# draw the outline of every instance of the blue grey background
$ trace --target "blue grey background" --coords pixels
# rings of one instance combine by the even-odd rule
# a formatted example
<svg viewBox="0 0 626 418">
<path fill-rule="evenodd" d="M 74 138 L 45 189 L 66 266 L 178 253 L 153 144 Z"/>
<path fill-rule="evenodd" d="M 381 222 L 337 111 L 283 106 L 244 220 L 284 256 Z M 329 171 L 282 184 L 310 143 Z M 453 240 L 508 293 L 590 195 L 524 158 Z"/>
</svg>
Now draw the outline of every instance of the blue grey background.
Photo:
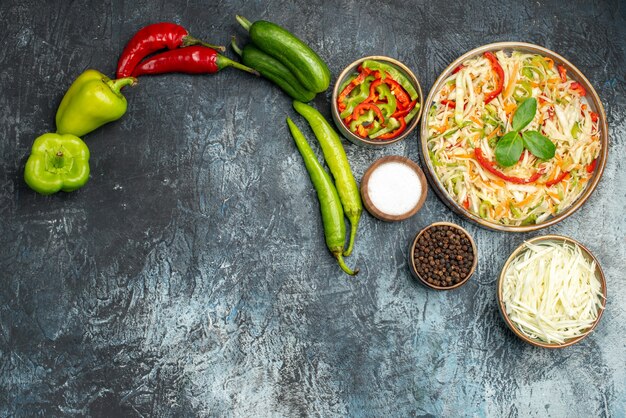
<svg viewBox="0 0 626 418">
<path fill-rule="evenodd" d="M 0 416 L 389 416 L 624 417 L 626 413 L 625 267 L 626 142 L 626 25 L 624 1 L 553 1 L 381 2 L 365 0 L 315 4 L 304 0 L 275 2 L 23 1 L 3 0 L 0 10 Z M 160 20 L 182 23 L 195 36 L 226 45 L 235 33 L 242 44 L 246 37 L 233 16 L 276 21 L 308 42 L 328 64 L 334 77 L 350 62 L 365 55 L 384 54 L 401 60 L 416 73 L 426 94 L 439 73 L 455 58 L 474 47 L 496 41 L 527 41 L 553 49 L 574 63 L 594 84 L 606 108 L 610 130 L 609 160 L 601 183 L 589 201 L 573 216 L 548 230 L 520 235 L 483 230 L 454 215 L 431 192 L 422 211 L 402 223 L 383 223 L 364 213 L 350 265 L 362 269 L 357 278 L 344 276 L 326 249 L 315 194 L 284 122 L 288 114 L 304 129 L 305 123 L 291 108 L 290 99 L 271 83 L 231 69 L 207 76 L 173 75 L 141 78 L 138 86 L 124 90 L 130 105 L 127 116 L 88 135 L 92 173 L 89 184 L 75 193 L 42 197 L 29 190 L 22 180 L 24 164 L 35 136 L 54 130 L 54 114 L 67 87 L 88 66 L 113 75 L 120 51 L 138 28 Z M 576 346 L 553 351 L 526 346 L 506 328 L 497 311 L 494 285 L 505 258 L 526 238 L 548 233 L 565 234 L 583 242 L 598 256 L 607 275 L 609 296 L 606 312 L 594 334 Z M 456 222 L 469 230 L 479 246 L 479 266 L 470 282 L 456 291 L 436 293 L 413 281 L 407 263 L 408 244 L 422 227 L 440 220 Z M 384 149 L 372 150 L 345 144 L 357 181 L 374 159 L 395 153 L 419 161 L 417 136 Z M 316 97 L 314 105 L 330 118 L 330 91 Z M 303 130 L 320 156 L 312 132 Z"/>
</svg>

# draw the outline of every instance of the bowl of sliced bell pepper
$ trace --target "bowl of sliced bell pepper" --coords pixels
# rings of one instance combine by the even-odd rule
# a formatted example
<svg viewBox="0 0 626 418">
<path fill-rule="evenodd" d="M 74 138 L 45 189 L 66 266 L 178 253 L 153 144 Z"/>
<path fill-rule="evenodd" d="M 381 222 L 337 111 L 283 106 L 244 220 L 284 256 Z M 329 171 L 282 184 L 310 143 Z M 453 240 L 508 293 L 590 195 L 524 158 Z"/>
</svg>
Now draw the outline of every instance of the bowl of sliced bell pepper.
<svg viewBox="0 0 626 418">
<path fill-rule="evenodd" d="M 395 143 L 407 137 L 418 124 L 422 113 L 423 99 L 421 87 L 416 77 L 410 69 L 395 59 L 383 56 L 368 56 L 357 60 L 347 66 L 338 78 L 334 88 L 331 102 L 333 119 L 340 132 L 353 143 L 369 147 L 377 147 Z"/>
</svg>

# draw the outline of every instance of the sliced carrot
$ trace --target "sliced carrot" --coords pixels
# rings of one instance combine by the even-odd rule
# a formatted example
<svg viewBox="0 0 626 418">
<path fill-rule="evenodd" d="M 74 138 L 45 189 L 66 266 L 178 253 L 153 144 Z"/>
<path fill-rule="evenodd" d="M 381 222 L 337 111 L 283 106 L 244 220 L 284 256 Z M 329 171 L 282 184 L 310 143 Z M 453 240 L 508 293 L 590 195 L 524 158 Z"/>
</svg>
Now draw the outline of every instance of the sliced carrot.
<svg viewBox="0 0 626 418">
<path fill-rule="evenodd" d="M 507 114 L 508 115 L 512 113 L 517 107 L 518 106 L 514 103 L 509 103 L 504 106 L 504 109 Z"/>
<path fill-rule="evenodd" d="M 529 203 L 533 200 L 535 196 L 534 195 L 529 193 L 529 194 L 526 198 L 519 202 L 514 203 L 515 206 L 520 207 L 521 207 Z"/>
<path fill-rule="evenodd" d="M 559 195 L 556 193 L 552 192 L 548 190 L 546 190 L 546 193 L 553 199 L 557 201 L 560 201 Z"/>
<path fill-rule="evenodd" d="M 482 126 L 483 125 L 482 121 L 475 117 L 476 116 L 472 116 L 469 118 L 479 126 Z"/>
<path fill-rule="evenodd" d="M 517 81 L 519 65 L 517 61 L 516 61 L 513 68 L 511 73 L 512 75 L 508 81 L 507 85 L 504 91 L 503 98 L 505 102 L 510 96 Z"/>
<path fill-rule="evenodd" d="M 491 132 L 486 138 L 488 140 L 489 140 L 495 136 L 499 134 L 500 130 L 500 128 L 499 126 Z"/>
<path fill-rule="evenodd" d="M 547 57 L 544 57 L 544 59 L 548 64 L 551 70 L 554 66 L 554 62 L 551 58 Z"/>
</svg>

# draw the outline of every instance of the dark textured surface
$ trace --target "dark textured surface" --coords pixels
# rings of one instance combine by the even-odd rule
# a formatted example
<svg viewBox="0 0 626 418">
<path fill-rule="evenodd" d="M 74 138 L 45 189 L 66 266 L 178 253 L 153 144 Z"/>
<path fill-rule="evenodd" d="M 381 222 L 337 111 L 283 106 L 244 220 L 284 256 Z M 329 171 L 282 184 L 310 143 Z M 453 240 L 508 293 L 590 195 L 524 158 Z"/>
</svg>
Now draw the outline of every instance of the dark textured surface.
<svg viewBox="0 0 626 418">
<path fill-rule="evenodd" d="M 309 2 L 236 3 L 119 1 L 70 2 L 2 1 L 0 8 L 0 296 L 0 416 L 90 415 L 95 416 L 428 416 L 625 416 L 625 250 L 626 158 L 625 9 L 623 2 L 472 1 L 463 3 L 354 1 L 316 5 Z M 315 194 L 283 120 L 289 114 L 303 127 L 285 95 L 269 83 L 231 69 L 214 76 L 167 76 L 141 79 L 138 87 L 126 90 L 130 109 L 124 118 L 85 137 L 92 153 L 90 182 L 78 192 L 43 198 L 30 191 L 22 181 L 23 167 L 34 137 L 54 129 L 54 113 L 65 90 L 80 72 L 89 66 L 111 74 L 125 42 L 144 24 L 165 20 L 182 23 L 196 36 L 227 44 L 232 33 L 246 37 L 233 18 L 239 12 L 251 19 L 267 18 L 293 30 L 322 55 L 335 76 L 350 62 L 363 55 L 383 54 L 398 58 L 414 70 L 426 92 L 448 63 L 467 50 L 492 41 L 525 40 L 556 50 L 580 68 L 598 89 L 608 114 L 611 146 L 608 165 L 598 190 L 578 213 L 558 225 L 538 233 L 515 235 L 482 230 L 455 216 L 431 193 L 421 213 L 402 223 L 386 224 L 364 214 L 351 264 L 362 268 L 358 278 L 345 277 L 325 248 Z M 569 349 L 550 351 L 526 346 L 507 330 L 495 307 L 495 280 L 507 255 L 526 237 L 558 232 L 583 241 L 600 258 L 607 276 L 609 296 L 606 312 L 594 335 Z M 448 293 L 430 292 L 411 279 L 405 254 L 417 230 L 438 219 L 463 224 L 474 235 L 480 252 L 477 273 L 466 286 Z M 419 160 L 416 136 L 384 150 L 345 146 L 358 181 L 370 163 L 382 155 L 398 154 Z M 315 105 L 329 117 L 329 91 L 315 99 Z"/>
</svg>

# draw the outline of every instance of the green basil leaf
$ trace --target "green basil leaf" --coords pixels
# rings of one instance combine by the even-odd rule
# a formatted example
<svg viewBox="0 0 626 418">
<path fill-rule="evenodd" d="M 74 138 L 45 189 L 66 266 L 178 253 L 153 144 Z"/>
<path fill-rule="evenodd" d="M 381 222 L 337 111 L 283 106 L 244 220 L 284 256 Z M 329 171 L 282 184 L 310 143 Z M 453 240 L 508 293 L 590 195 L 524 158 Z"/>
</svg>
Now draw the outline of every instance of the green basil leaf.
<svg viewBox="0 0 626 418">
<path fill-rule="evenodd" d="M 522 139 L 517 131 L 511 131 L 500 138 L 495 148 L 496 161 L 502 166 L 507 167 L 514 165 L 518 162 L 524 147 Z"/>
<path fill-rule="evenodd" d="M 519 131 L 528 125 L 534 118 L 536 114 L 537 108 L 537 102 L 535 98 L 531 97 L 523 101 L 516 110 L 512 120 L 512 129 L 515 131 Z"/>
<path fill-rule="evenodd" d="M 522 134 L 524 146 L 534 155 L 539 158 L 544 160 L 548 160 L 554 157 L 556 148 L 555 144 L 551 140 L 540 133 L 536 131 L 527 131 Z"/>
</svg>

